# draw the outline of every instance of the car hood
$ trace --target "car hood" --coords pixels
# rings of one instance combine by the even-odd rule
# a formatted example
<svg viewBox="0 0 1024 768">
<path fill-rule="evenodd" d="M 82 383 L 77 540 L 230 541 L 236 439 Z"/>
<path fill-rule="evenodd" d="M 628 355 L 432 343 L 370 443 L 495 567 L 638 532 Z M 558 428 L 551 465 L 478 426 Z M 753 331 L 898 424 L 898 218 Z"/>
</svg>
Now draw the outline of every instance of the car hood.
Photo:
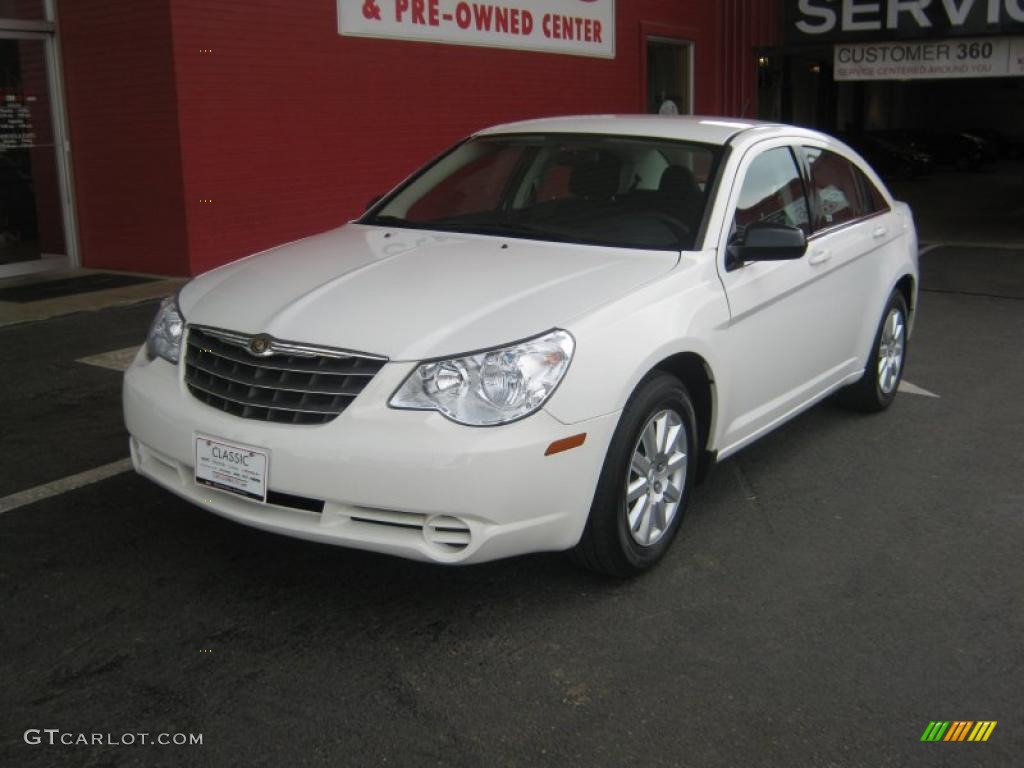
<svg viewBox="0 0 1024 768">
<path fill-rule="evenodd" d="M 387 356 L 393 360 L 418 360 L 477 350 L 526 338 L 558 326 L 671 270 L 678 261 L 678 253 L 600 247 L 351 224 L 251 256 L 199 276 L 182 290 L 179 301 L 186 322 L 248 333 L 267 333 L 279 339 L 304 342 Z"/>
</svg>

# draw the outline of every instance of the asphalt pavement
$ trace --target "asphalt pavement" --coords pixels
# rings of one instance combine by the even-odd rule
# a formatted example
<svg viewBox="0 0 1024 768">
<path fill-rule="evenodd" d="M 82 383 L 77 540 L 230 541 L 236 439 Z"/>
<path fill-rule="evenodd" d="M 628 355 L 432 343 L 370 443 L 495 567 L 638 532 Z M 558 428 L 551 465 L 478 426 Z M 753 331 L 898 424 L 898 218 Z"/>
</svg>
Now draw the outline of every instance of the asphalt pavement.
<svg viewBox="0 0 1024 768">
<path fill-rule="evenodd" d="M 195 508 L 129 472 L 0 514 L 0 763 L 7 766 L 815 766 L 1024 766 L 1024 403 L 1024 250 L 938 247 L 925 254 L 920 309 L 905 376 L 913 386 L 884 414 L 863 417 L 825 402 L 721 465 L 694 495 L 679 537 L 663 564 L 641 578 L 621 583 L 579 571 L 558 555 L 539 555 L 465 568 L 443 568 L 293 540 L 245 528 Z M 141 342 L 156 305 L 147 303 L 2 328 L 3 497 L 122 458 L 128 453 L 120 412 L 120 373 L 74 361 Z M 921 743 L 924 728 L 933 720 L 998 721 L 986 743 Z M 123 734 L 201 734 L 202 745 L 65 744 L 61 736 L 97 733 L 123 741 Z M 59 729 L 53 746 L 44 729 Z"/>
</svg>

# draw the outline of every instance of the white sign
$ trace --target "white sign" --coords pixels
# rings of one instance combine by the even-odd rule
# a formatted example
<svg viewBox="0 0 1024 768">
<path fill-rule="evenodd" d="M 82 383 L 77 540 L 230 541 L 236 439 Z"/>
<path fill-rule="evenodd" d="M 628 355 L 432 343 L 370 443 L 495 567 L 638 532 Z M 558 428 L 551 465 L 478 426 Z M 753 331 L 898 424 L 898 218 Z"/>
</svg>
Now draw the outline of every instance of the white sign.
<svg viewBox="0 0 1024 768">
<path fill-rule="evenodd" d="M 834 48 L 834 79 L 838 81 L 870 80 L 974 78 L 1024 75 L 1024 37 L 991 37 L 926 41 L 836 44 Z"/>
<path fill-rule="evenodd" d="M 237 494 L 258 501 L 265 502 L 267 494 L 267 480 L 269 457 L 265 451 L 222 441 L 197 434 L 195 441 L 195 483 Z"/>
<path fill-rule="evenodd" d="M 339 34 L 417 41 L 515 49 L 554 53 L 611 58 L 615 57 L 615 0 L 505 0 L 469 2 L 465 0 L 338 0 Z"/>
</svg>

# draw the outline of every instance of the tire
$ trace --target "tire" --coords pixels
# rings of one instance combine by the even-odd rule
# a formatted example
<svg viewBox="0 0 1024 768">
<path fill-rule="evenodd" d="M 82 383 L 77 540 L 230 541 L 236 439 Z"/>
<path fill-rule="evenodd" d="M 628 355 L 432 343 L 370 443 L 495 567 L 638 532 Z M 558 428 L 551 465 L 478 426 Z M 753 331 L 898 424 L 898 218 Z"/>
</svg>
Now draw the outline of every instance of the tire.
<svg viewBox="0 0 1024 768">
<path fill-rule="evenodd" d="M 879 412 L 889 407 L 896 396 L 905 365 L 907 349 L 907 326 L 908 311 L 906 302 L 900 290 L 895 290 L 890 296 L 882 316 L 862 378 L 838 393 L 837 400 L 846 407 L 864 412 Z"/>
<path fill-rule="evenodd" d="M 678 531 L 695 480 L 699 451 L 694 410 L 687 390 L 679 380 L 659 371 L 643 380 L 628 401 L 614 434 L 599 477 L 591 510 L 580 542 L 569 554 L 576 564 L 594 571 L 621 578 L 633 576 L 649 568 L 661 559 Z M 633 488 L 633 499 L 628 498 L 628 488 Z M 653 462 L 646 458 L 653 454 Z"/>
</svg>

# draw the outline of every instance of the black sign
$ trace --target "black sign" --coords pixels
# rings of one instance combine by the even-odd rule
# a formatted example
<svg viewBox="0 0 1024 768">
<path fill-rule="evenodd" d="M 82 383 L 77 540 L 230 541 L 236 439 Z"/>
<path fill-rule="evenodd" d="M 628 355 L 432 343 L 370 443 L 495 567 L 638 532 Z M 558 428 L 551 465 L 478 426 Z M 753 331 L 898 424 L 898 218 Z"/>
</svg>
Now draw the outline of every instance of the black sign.
<svg viewBox="0 0 1024 768">
<path fill-rule="evenodd" d="M 786 0 L 786 39 L 790 42 L 879 40 L 898 39 L 944 38 L 1001 34 L 1024 34 L 1024 0 Z"/>
</svg>

